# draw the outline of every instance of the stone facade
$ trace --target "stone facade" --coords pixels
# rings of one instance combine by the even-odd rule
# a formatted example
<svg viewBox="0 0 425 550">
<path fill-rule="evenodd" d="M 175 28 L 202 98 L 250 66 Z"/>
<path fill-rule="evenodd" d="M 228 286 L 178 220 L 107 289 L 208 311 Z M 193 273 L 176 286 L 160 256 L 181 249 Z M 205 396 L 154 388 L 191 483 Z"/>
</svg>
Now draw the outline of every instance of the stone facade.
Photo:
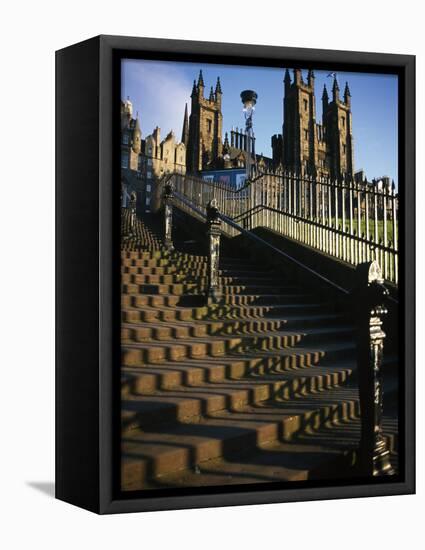
<svg viewBox="0 0 425 550">
<path fill-rule="evenodd" d="M 186 146 L 184 142 L 177 142 L 173 132 L 170 132 L 162 142 L 160 136 L 160 128 L 155 128 L 152 134 L 143 139 L 138 114 L 133 118 L 133 105 L 128 97 L 126 101 L 121 101 L 121 187 L 122 203 L 125 207 L 132 191 L 136 191 L 138 208 L 149 212 L 156 201 L 156 183 L 159 178 L 168 173 L 176 172 L 184 174 L 186 170 Z"/>
<path fill-rule="evenodd" d="M 150 209 L 157 210 L 159 198 L 156 187 L 156 183 L 158 179 L 169 173 L 175 173 L 186 174 L 186 148 L 185 144 L 181 142 L 177 142 L 173 131 L 169 132 L 165 139 L 161 142 L 160 133 L 160 128 L 156 127 L 152 134 L 146 137 L 144 141 L 140 162 L 140 169 L 142 178 L 146 183 L 146 187 L 147 191 L 145 201 L 145 209 L 149 211 Z"/>
<path fill-rule="evenodd" d="M 244 131 L 231 128 L 230 139 L 226 131 L 223 142 L 222 87 L 218 76 L 215 89 L 211 86 L 208 98 L 204 97 L 205 86 L 202 71 L 200 71 L 198 81 L 194 80 L 191 96 L 191 113 L 189 119 L 186 105 L 183 124 L 182 140 L 187 146 L 186 162 L 188 173 L 197 174 L 204 170 L 232 169 L 246 167 L 247 155 L 251 155 L 251 164 L 255 164 L 257 168 L 263 168 L 272 164 L 272 159 L 255 153 L 255 137 L 253 137 L 251 150 L 247 152 L 247 137 Z"/>
<path fill-rule="evenodd" d="M 307 83 L 303 78 L 301 69 L 294 69 L 292 81 L 289 71 L 285 71 L 284 86 L 284 117 L 282 134 L 278 134 L 272 137 L 273 162 L 275 166 L 282 165 L 285 169 L 314 176 L 330 176 L 333 180 L 342 177 L 354 178 L 354 151 L 352 131 L 351 96 L 347 82 L 342 100 L 340 97 L 340 89 L 335 75 L 334 77 L 331 102 L 325 84 L 322 96 L 323 117 L 320 125 L 316 120 L 315 79 L 313 70 L 308 71 Z"/>
<path fill-rule="evenodd" d="M 222 156 L 222 132 L 223 118 L 221 110 L 222 93 L 219 77 L 214 90 L 211 86 L 209 97 L 205 99 L 204 94 L 205 86 L 203 78 L 202 71 L 200 71 L 198 82 L 194 81 L 191 96 L 191 113 L 189 119 L 187 135 L 187 151 L 186 162 L 188 171 L 192 173 L 197 173 L 201 170 L 210 167 L 217 167 L 219 160 Z M 186 110 L 183 128 L 187 127 L 187 110 Z"/>
<path fill-rule="evenodd" d="M 136 171 L 139 170 L 139 158 L 142 148 L 142 135 L 138 116 L 133 119 L 133 107 L 131 102 L 127 97 L 127 100 L 121 102 L 121 167 L 124 169 L 128 169 Z"/>
</svg>

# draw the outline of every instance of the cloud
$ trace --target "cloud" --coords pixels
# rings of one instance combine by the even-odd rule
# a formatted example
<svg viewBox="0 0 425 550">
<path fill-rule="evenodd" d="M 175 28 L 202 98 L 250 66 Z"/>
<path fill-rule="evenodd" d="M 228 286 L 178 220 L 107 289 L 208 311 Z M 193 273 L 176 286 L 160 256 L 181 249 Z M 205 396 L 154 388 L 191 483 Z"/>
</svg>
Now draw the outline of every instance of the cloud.
<svg viewBox="0 0 425 550">
<path fill-rule="evenodd" d="M 134 112 L 139 111 L 140 121 L 144 138 L 152 132 L 155 126 L 160 126 L 162 138 L 172 129 L 179 140 L 181 135 L 185 103 L 190 101 L 192 82 L 190 78 L 185 76 L 172 62 L 162 62 L 138 60 L 124 60 L 123 64 L 122 79 L 122 97 L 129 96 L 133 104 Z"/>
</svg>

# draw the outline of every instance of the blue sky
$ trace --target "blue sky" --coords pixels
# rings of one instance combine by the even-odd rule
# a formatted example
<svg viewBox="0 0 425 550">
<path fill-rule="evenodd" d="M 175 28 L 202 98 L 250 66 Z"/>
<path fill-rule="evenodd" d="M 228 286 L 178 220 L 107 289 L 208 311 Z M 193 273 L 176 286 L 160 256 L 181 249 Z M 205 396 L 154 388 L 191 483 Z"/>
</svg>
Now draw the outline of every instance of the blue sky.
<svg viewBox="0 0 425 550">
<path fill-rule="evenodd" d="M 254 119 L 254 130 L 256 137 L 256 152 L 271 156 L 271 135 L 282 132 L 283 110 L 283 85 L 284 69 L 276 68 L 233 66 L 224 65 L 128 59 L 122 62 L 122 98 L 129 96 L 133 104 L 134 115 L 138 110 L 143 137 L 149 135 L 155 127 L 160 126 L 162 138 L 172 129 L 180 140 L 185 103 L 187 102 L 190 114 L 190 96 L 194 79 L 198 79 L 199 69 L 203 71 L 205 86 L 205 96 L 209 95 L 210 85 L 214 86 L 219 75 L 222 87 L 223 135 L 233 127 L 243 127 L 244 123 L 240 93 L 243 89 L 253 89 L 259 94 Z M 341 97 L 348 80 L 352 98 L 352 108 L 355 170 L 364 169 L 369 179 L 387 174 L 398 183 L 397 151 L 397 76 L 374 74 L 337 72 Z M 330 71 L 316 71 L 316 118 L 319 123 L 322 116 L 321 99 L 324 82 L 331 98 L 332 78 L 327 77 Z"/>
</svg>

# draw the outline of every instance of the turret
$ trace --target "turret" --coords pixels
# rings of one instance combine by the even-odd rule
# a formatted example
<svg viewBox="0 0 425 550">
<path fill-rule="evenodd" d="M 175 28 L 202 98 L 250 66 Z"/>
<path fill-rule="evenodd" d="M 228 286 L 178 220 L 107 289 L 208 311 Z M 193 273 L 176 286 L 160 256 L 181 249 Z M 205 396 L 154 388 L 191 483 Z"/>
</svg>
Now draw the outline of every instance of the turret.
<svg viewBox="0 0 425 550">
<path fill-rule="evenodd" d="M 203 74 L 201 69 L 199 75 L 198 79 L 197 88 L 199 95 L 199 97 L 203 97 L 205 85 L 204 86 Z"/>
<path fill-rule="evenodd" d="M 191 95 L 191 99 L 192 98 L 196 97 L 198 92 L 196 84 L 196 80 L 194 80 L 193 83 L 192 91 Z"/>
<path fill-rule="evenodd" d="M 339 101 L 339 87 L 336 75 L 334 77 L 333 88 L 332 86 L 333 100 L 334 102 Z"/>
<path fill-rule="evenodd" d="M 187 147 L 188 144 L 189 134 L 188 111 L 187 107 L 187 103 L 186 102 L 185 108 L 183 125 L 182 130 L 182 135 L 181 142 Z"/>
<path fill-rule="evenodd" d="M 286 69 L 285 72 L 284 82 L 285 88 L 285 95 L 289 89 L 291 85 L 291 79 L 290 74 L 288 69 Z"/>
<path fill-rule="evenodd" d="M 344 93 L 344 100 L 345 104 L 349 107 L 351 106 L 351 95 L 350 90 L 348 84 L 348 82 L 346 82 Z"/>
<path fill-rule="evenodd" d="M 218 105 L 221 105 L 222 93 L 220 78 L 218 76 L 215 91 L 215 98 Z"/>
<path fill-rule="evenodd" d="M 136 117 L 136 118 L 134 122 L 133 137 L 133 149 L 135 153 L 140 154 L 141 150 L 141 134 L 142 136 L 139 120 L 138 114 L 137 112 Z"/>
<path fill-rule="evenodd" d="M 323 113 L 325 113 L 327 107 L 329 102 L 329 98 L 326 86 L 326 84 L 325 84 L 323 89 L 322 100 L 323 109 Z"/>
<path fill-rule="evenodd" d="M 308 72 L 308 76 L 307 80 L 308 84 L 311 88 L 314 88 L 315 76 L 314 72 L 311 68 Z"/>
<path fill-rule="evenodd" d="M 294 84 L 297 85 L 301 84 L 303 82 L 301 69 L 294 69 Z"/>
</svg>

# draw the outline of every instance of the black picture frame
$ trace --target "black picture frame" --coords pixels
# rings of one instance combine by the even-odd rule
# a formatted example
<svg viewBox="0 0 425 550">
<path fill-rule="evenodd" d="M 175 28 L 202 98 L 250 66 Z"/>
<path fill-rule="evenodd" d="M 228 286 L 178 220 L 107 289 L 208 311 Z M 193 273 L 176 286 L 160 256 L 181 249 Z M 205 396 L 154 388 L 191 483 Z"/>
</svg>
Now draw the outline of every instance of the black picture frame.
<svg viewBox="0 0 425 550">
<path fill-rule="evenodd" d="M 56 498 L 101 514 L 144 511 L 403 494 L 415 493 L 415 481 L 415 56 L 354 52 L 112 36 L 101 35 L 56 52 Z M 273 488 L 267 484 L 185 491 L 173 490 L 127 496 L 119 492 L 115 473 L 119 455 L 117 411 L 119 407 L 119 310 L 119 231 L 118 186 L 112 185 L 120 169 L 113 152 L 117 137 L 114 102 L 119 90 L 117 67 L 122 56 L 158 59 L 201 60 L 205 62 L 256 65 L 305 67 L 393 73 L 399 75 L 399 170 L 403 196 L 400 218 L 400 263 L 402 283 L 399 288 L 402 371 L 400 381 L 402 408 L 400 422 L 404 460 L 397 481 L 385 482 L 380 479 L 327 486 L 314 485 Z"/>
</svg>

